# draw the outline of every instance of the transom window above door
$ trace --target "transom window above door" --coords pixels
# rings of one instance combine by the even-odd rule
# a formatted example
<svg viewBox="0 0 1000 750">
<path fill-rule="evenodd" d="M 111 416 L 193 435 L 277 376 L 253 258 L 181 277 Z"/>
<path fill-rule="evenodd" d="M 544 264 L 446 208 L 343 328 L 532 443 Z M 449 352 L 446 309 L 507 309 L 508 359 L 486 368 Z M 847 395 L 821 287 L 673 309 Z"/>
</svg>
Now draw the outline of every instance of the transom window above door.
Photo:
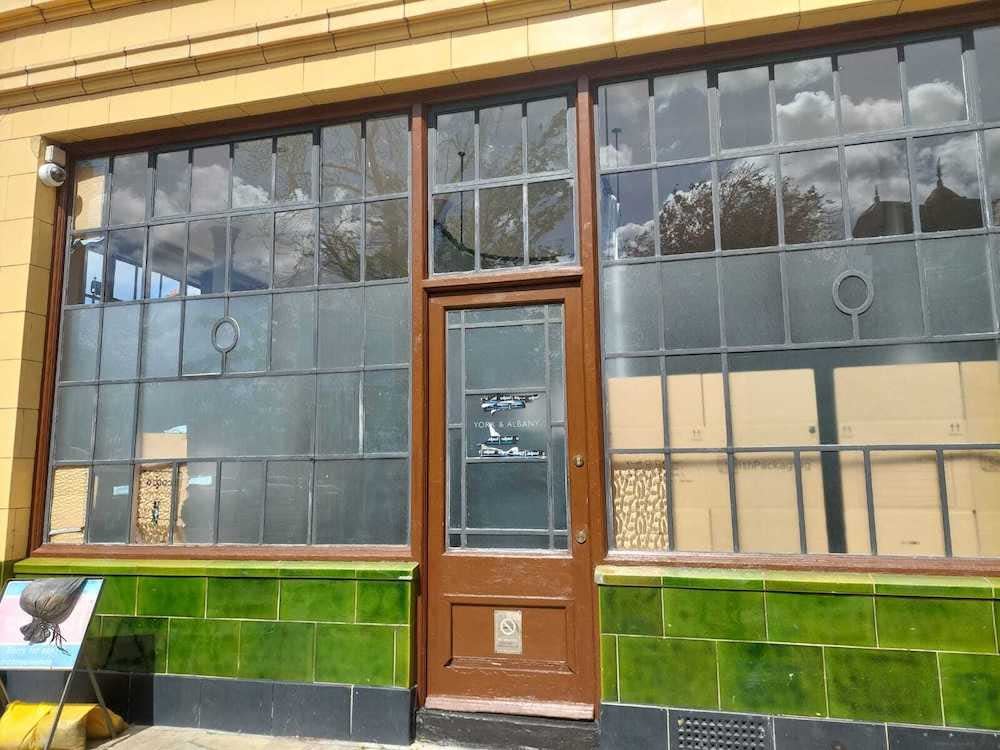
<svg viewBox="0 0 1000 750">
<path fill-rule="evenodd" d="M 429 137 L 432 234 L 430 238 L 430 267 L 433 274 L 483 271 L 574 262 L 577 256 L 575 210 L 575 109 L 568 93 L 440 109 L 431 118 Z"/>
</svg>

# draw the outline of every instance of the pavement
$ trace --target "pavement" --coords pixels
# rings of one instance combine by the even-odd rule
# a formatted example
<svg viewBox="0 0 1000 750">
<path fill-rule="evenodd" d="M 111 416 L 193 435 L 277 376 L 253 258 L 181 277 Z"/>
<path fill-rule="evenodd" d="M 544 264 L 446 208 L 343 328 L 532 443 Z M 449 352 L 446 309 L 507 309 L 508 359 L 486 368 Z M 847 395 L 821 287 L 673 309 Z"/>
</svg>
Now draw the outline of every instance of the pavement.
<svg viewBox="0 0 1000 750">
<path fill-rule="evenodd" d="M 90 746 L 104 750 L 194 750 L 376 750 L 391 747 L 378 744 L 295 738 L 289 738 L 221 732 L 207 730 L 164 727 L 131 727 L 126 734 L 116 739 L 104 741 Z M 441 746 L 418 743 L 412 746 L 413 750 L 446 750 Z M 461 750 L 459 747 L 448 750 Z"/>
</svg>

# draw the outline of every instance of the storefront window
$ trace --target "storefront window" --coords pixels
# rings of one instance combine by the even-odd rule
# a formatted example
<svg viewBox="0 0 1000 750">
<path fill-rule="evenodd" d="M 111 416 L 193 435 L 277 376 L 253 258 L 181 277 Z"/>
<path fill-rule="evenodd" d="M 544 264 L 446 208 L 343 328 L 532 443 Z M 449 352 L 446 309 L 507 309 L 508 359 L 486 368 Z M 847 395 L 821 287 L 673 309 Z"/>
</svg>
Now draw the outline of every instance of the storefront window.
<svg viewBox="0 0 1000 750">
<path fill-rule="evenodd" d="M 433 228 L 430 255 L 432 273 L 468 272 L 574 262 L 576 258 L 574 108 L 568 95 L 554 96 L 436 112 L 429 133 L 432 204 L 430 208 Z"/>
<path fill-rule="evenodd" d="M 47 538 L 50 542 L 160 544 L 406 544 L 409 532 L 409 121 L 397 115 L 247 140 L 92 159 L 78 164 L 73 222 L 70 227 L 51 457 Z"/>
<path fill-rule="evenodd" d="M 608 489 L 613 547 L 623 550 L 878 554 L 916 556 L 1000 556 L 1000 410 L 998 346 L 1000 130 L 995 127 L 1000 100 L 988 74 L 974 91 L 968 84 L 999 58 L 996 28 L 951 37 L 722 70 L 696 71 L 600 86 L 595 112 L 599 141 L 599 197 Z"/>
</svg>

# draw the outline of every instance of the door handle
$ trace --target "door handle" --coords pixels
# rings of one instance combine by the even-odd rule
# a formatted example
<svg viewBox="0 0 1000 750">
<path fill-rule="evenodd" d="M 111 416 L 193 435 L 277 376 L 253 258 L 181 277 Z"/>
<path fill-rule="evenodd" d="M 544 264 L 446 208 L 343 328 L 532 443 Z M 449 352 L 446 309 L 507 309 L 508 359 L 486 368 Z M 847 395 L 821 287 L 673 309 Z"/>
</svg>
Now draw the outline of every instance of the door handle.
<svg viewBox="0 0 1000 750">
<path fill-rule="evenodd" d="M 578 544 L 585 544 L 588 538 L 587 528 L 582 528 L 577 531 L 575 535 L 575 539 Z"/>
</svg>

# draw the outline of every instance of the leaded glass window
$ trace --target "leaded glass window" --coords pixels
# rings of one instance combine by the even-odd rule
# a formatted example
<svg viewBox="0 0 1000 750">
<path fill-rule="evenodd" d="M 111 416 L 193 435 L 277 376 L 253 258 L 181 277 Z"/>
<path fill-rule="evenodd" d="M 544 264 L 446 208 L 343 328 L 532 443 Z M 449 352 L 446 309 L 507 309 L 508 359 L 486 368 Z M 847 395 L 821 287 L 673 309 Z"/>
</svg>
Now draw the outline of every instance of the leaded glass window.
<svg viewBox="0 0 1000 750">
<path fill-rule="evenodd" d="M 92 159 L 76 164 L 75 202 L 69 233 L 51 460 L 47 537 L 48 541 L 150 544 L 406 544 L 409 532 L 409 118 L 391 116 L 249 138 Z"/>
<path fill-rule="evenodd" d="M 599 88 L 596 106 L 608 493 L 612 546 L 631 550 L 999 556 L 1000 366 L 998 362 L 1000 235 L 1000 101 L 993 73 L 1000 55 L 999 29 L 990 28 L 890 44 L 608 83 Z"/>
<path fill-rule="evenodd" d="M 435 111 L 429 130 L 431 205 L 430 267 L 433 274 L 483 271 L 573 263 L 576 259 L 574 106 L 568 93 Z"/>
</svg>

